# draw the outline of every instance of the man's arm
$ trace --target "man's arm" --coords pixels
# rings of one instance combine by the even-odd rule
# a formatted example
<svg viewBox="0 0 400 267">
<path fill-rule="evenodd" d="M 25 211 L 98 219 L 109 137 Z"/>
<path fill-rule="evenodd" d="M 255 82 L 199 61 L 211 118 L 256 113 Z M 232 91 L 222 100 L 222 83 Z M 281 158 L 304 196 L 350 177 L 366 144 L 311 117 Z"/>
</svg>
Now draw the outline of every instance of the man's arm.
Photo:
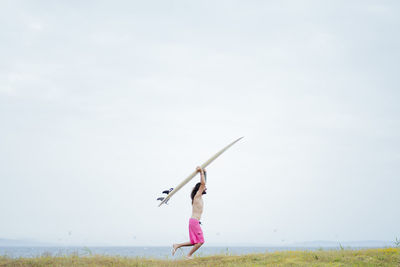
<svg viewBox="0 0 400 267">
<path fill-rule="evenodd" d="M 204 187 L 206 183 L 205 174 L 205 170 L 200 167 L 197 167 L 196 169 L 199 173 L 200 171 L 200 181 L 201 185 L 204 185 Z"/>
<path fill-rule="evenodd" d="M 199 189 L 196 194 L 195 197 L 197 197 L 202 195 L 204 190 L 206 189 L 206 182 L 205 178 L 204 171 L 201 167 L 197 167 L 196 169 L 199 173 L 200 171 L 200 181 L 201 185 L 200 185 Z"/>
</svg>

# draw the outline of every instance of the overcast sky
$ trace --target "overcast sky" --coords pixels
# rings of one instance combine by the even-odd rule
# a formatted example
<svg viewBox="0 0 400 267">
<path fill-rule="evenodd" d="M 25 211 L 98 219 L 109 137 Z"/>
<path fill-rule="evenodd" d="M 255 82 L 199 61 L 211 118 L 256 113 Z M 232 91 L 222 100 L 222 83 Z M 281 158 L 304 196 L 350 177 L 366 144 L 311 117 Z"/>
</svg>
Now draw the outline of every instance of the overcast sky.
<svg viewBox="0 0 400 267">
<path fill-rule="evenodd" d="M 172 198 L 169 205 L 159 208 L 156 200 L 164 189 L 175 186 L 213 154 L 238 137 L 246 136 L 208 168 L 208 193 L 204 198 L 203 230 L 207 244 L 286 244 L 314 240 L 350 241 L 355 240 L 393 240 L 400 235 L 400 176 L 400 93 L 399 89 L 400 5 L 398 1 L 11 1 L 0 1 L 0 238 L 38 240 L 63 244 L 160 245 L 188 241 L 188 220 L 191 214 L 190 190 L 197 181 L 197 177 Z"/>
</svg>

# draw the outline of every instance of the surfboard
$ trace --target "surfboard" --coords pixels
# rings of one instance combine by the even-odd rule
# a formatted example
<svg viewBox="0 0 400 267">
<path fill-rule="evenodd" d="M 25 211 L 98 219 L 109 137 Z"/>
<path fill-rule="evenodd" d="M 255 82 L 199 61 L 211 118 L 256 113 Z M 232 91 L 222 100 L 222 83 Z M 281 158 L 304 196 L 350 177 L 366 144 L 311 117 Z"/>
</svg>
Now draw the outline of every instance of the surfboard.
<svg viewBox="0 0 400 267">
<path fill-rule="evenodd" d="M 163 204 L 165 203 L 176 193 L 185 185 L 192 179 L 196 176 L 198 172 L 196 171 L 195 171 L 192 173 L 185 179 L 172 190 L 162 201 L 159 205 L 159 207 Z M 209 159 L 201 165 L 200 166 L 201 168 L 205 168 L 210 164 L 228 149 L 243 138 L 244 137 L 241 137 L 239 138 L 228 145 L 226 146 Z"/>
</svg>

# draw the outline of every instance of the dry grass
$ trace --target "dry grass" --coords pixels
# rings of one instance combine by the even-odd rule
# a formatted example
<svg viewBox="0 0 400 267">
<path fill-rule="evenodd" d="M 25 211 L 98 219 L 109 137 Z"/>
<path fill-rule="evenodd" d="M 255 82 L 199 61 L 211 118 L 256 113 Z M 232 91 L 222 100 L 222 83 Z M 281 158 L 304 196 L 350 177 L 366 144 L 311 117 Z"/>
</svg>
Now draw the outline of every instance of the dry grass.
<svg viewBox="0 0 400 267">
<path fill-rule="evenodd" d="M 384 248 L 380 249 L 346 250 L 310 251 L 295 251 L 277 252 L 261 254 L 251 254 L 240 256 L 233 256 L 219 255 L 203 257 L 197 257 L 192 260 L 186 260 L 182 259 L 174 260 L 163 260 L 147 258 L 137 258 L 115 257 L 95 255 L 93 256 L 73 256 L 57 257 L 45 256 L 34 258 L 24 258 L 14 259 L 6 257 L 0 257 L 0 266 L 77 266 L 114 266 L 118 267 L 133 266 L 147 267 L 162 266 L 170 267 L 197 266 L 229 267 L 246 266 L 250 267 L 257 266 L 372 266 L 400 266 L 400 248 Z"/>
</svg>

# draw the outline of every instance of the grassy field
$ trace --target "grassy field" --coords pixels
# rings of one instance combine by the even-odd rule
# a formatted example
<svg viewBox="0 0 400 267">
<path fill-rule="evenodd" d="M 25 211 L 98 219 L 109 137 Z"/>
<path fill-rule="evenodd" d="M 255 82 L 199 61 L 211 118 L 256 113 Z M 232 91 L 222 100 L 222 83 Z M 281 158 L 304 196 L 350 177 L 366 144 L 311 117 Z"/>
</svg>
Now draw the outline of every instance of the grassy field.
<svg viewBox="0 0 400 267">
<path fill-rule="evenodd" d="M 215 267 L 260 266 L 393 266 L 400 267 L 400 248 L 383 248 L 381 249 L 344 250 L 295 251 L 277 252 L 261 254 L 250 254 L 241 256 L 227 255 L 219 255 L 203 257 L 197 257 L 192 260 L 179 259 L 175 260 L 164 260 L 144 258 L 132 258 L 101 256 L 97 255 L 93 256 L 73 256 L 57 257 L 45 256 L 34 258 L 22 258 L 14 259 L 6 257 L 0 257 L 0 266 L 119 266 L 142 266 L 140 267 L 155 266 L 211 266 Z"/>
</svg>

